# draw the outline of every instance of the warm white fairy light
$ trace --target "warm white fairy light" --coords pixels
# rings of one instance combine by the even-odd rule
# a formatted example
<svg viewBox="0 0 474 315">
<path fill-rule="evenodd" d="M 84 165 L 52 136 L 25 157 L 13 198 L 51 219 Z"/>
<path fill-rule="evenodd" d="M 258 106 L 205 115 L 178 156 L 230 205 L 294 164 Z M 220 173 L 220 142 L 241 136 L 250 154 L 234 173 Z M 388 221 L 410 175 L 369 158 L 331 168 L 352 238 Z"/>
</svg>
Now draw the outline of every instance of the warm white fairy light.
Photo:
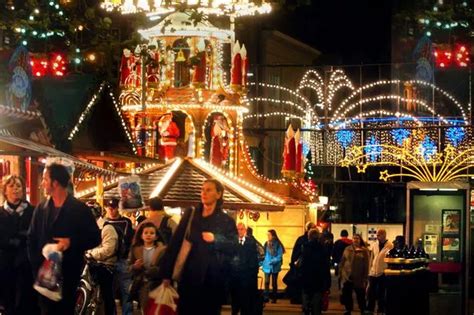
<svg viewBox="0 0 474 315">
<path fill-rule="evenodd" d="M 247 0 L 226 0 L 208 1 L 186 0 L 176 0 L 166 1 L 154 0 L 154 5 L 150 7 L 147 0 L 139 0 L 135 6 L 133 0 L 103 0 L 101 7 L 107 11 L 111 11 L 118 8 L 122 14 L 131 14 L 139 12 L 147 12 L 156 15 L 162 15 L 177 11 L 184 6 L 197 7 L 198 12 L 210 15 L 223 16 L 223 15 L 236 17 L 245 16 L 251 16 L 259 14 L 267 14 L 271 12 L 271 4 L 264 1 L 258 3 Z"/>
<path fill-rule="evenodd" d="M 258 83 L 258 85 L 264 87 L 268 88 L 272 88 L 276 89 L 281 90 L 292 95 L 304 102 L 307 107 L 307 108 L 311 108 L 311 104 L 310 103 L 305 97 L 294 91 L 288 88 L 281 86 L 272 84 L 262 83 Z M 251 82 L 253 83 L 249 83 L 249 85 L 255 85 L 255 83 Z"/>
<path fill-rule="evenodd" d="M 96 187 L 92 187 L 92 188 L 85 189 L 80 191 L 76 191 L 74 195 L 75 195 L 76 198 L 82 198 L 86 196 L 95 194 L 95 193 L 97 189 Z M 106 182 L 105 181 L 103 185 L 104 189 L 110 187 L 117 185 L 120 179 L 123 178 L 123 175 L 112 180 Z"/>
<path fill-rule="evenodd" d="M 262 102 L 276 103 L 282 105 L 288 105 L 296 108 L 302 112 L 307 112 L 307 109 L 291 101 L 287 100 L 283 100 L 271 98 L 261 97 L 255 97 L 251 98 L 245 99 L 246 102 L 251 102 L 255 101 Z"/>
<path fill-rule="evenodd" d="M 204 109 L 222 111 L 220 110 L 230 111 L 234 111 L 244 113 L 248 113 L 248 108 L 243 106 L 237 105 L 220 105 L 211 103 L 191 104 L 161 103 L 158 104 L 154 103 L 147 103 L 146 105 L 147 109 L 165 109 L 170 108 L 178 110 L 183 109 Z M 138 112 L 142 110 L 142 105 L 124 105 L 122 108 L 123 111 Z"/>
<path fill-rule="evenodd" d="M 244 116 L 243 120 L 246 121 L 244 120 L 259 118 L 265 118 L 270 117 L 281 116 L 285 118 L 290 118 L 301 119 L 301 120 L 305 119 L 305 117 L 296 115 L 290 113 L 284 112 L 269 112 L 271 113 L 259 114 L 252 114 Z"/>
<path fill-rule="evenodd" d="M 341 89 L 345 87 L 349 88 L 350 90 L 354 90 L 354 87 L 352 83 L 346 75 L 342 70 L 339 69 L 332 72 L 330 77 L 328 86 L 329 92 L 326 101 L 329 110 L 333 109 L 332 108 L 332 103 L 335 93 Z"/>
<path fill-rule="evenodd" d="M 150 199 L 154 197 L 159 196 L 162 191 L 166 186 L 170 180 L 175 174 L 176 172 L 183 162 L 183 159 L 182 159 L 178 157 L 175 160 L 166 172 L 162 179 L 160 180 L 158 184 L 150 195 Z"/>
<path fill-rule="evenodd" d="M 270 183 L 282 184 L 287 185 L 287 183 L 285 179 L 271 179 L 260 174 L 255 166 L 254 162 L 251 158 L 250 150 L 248 146 L 243 139 L 244 139 L 244 135 L 241 132 L 239 136 L 241 149 L 243 153 L 243 155 L 246 161 L 246 163 L 241 163 L 242 167 L 245 164 L 252 175 L 262 181 Z"/>
<path fill-rule="evenodd" d="M 137 149 L 135 143 L 132 138 L 130 131 L 128 128 L 127 124 L 125 122 L 121 113 L 120 107 L 116 100 L 114 95 L 112 92 L 111 88 L 109 86 L 109 91 L 110 91 L 109 95 L 111 96 L 114 106 L 118 115 L 119 115 L 120 121 L 128 139 L 130 144 L 132 145 L 133 152 L 136 154 L 137 154 Z"/>
<path fill-rule="evenodd" d="M 385 110 L 371 110 L 369 111 L 360 113 L 352 118 L 351 116 L 351 119 L 355 119 L 356 120 L 361 119 L 364 117 L 374 116 L 379 115 L 384 116 L 388 116 L 400 118 L 407 118 L 412 120 L 418 124 L 419 126 L 423 126 L 423 123 L 418 120 L 418 118 L 412 115 L 411 114 L 398 112 Z"/>
<path fill-rule="evenodd" d="M 85 109 L 80 116 L 77 123 L 71 131 L 68 137 L 68 140 L 72 140 L 77 132 L 79 131 L 79 128 L 83 121 L 89 113 L 100 97 L 101 93 L 106 85 L 106 83 L 104 82 L 100 84 L 99 88 L 95 94 L 92 97 Z"/>
<path fill-rule="evenodd" d="M 153 163 L 146 165 L 143 167 L 131 170 L 136 174 L 142 174 L 147 173 L 153 170 L 163 166 L 162 164 Z M 75 195 L 78 198 L 82 198 L 86 196 L 95 194 L 97 188 L 96 187 L 93 187 L 79 191 L 76 192 Z M 104 189 L 111 188 L 118 185 L 119 180 L 124 177 L 122 176 L 118 176 L 120 177 L 116 177 L 111 180 L 107 181 L 103 184 Z"/>
<path fill-rule="evenodd" d="M 330 121 L 332 122 L 336 120 L 340 120 L 346 117 L 347 113 L 359 106 L 368 103 L 385 100 L 395 100 L 403 102 L 412 102 L 417 104 L 421 106 L 427 110 L 434 115 L 435 115 L 442 121 L 447 124 L 450 123 L 442 117 L 433 110 L 427 103 L 422 100 L 416 99 L 409 99 L 402 97 L 398 95 L 379 95 L 374 97 L 369 97 L 361 99 L 354 103 L 348 105 L 341 114 L 334 119 L 334 118 Z"/>
<path fill-rule="evenodd" d="M 79 131 L 79 128 L 85 118 L 91 110 L 94 105 L 96 104 L 99 97 L 103 89 L 106 88 L 109 90 L 109 94 L 112 100 L 117 113 L 120 119 L 123 129 L 125 132 L 130 144 L 131 144 L 133 152 L 136 153 L 136 148 L 129 131 L 127 126 L 123 118 L 121 113 L 120 108 L 112 92 L 110 85 L 104 82 L 100 86 L 98 91 L 94 95 L 90 101 L 81 115 L 78 121 L 74 127 L 69 135 L 68 140 L 72 140 L 77 132 Z"/>
<path fill-rule="evenodd" d="M 123 90 L 120 95 L 119 98 L 119 102 L 123 105 L 139 105 L 141 102 L 141 97 L 138 91 L 134 90 Z"/>
<path fill-rule="evenodd" d="M 397 85 L 403 82 L 399 80 L 380 80 L 375 82 L 365 85 L 353 91 L 353 93 L 343 100 L 333 113 L 333 117 L 337 117 L 347 104 L 353 99 L 359 96 L 364 91 L 378 86 L 389 85 Z M 429 82 L 418 80 L 411 80 L 405 82 L 412 84 L 417 84 L 430 87 L 443 95 L 452 101 L 457 107 L 460 111 L 466 124 L 468 124 L 467 116 L 463 107 L 459 101 L 453 96 L 444 90 L 433 84 Z M 410 101 L 415 102 L 419 100 L 414 99 L 410 99 Z M 433 113 L 432 109 L 429 111 Z"/>
<path fill-rule="evenodd" d="M 138 30 L 138 32 L 143 38 L 147 39 L 151 39 L 151 37 L 160 36 L 185 37 L 197 37 L 216 38 L 228 42 L 233 36 L 234 32 L 228 30 L 220 29 L 209 24 L 198 25 L 197 27 L 192 24 L 194 23 L 187 21 L 191 24 L 172 25 L 166 26 L 167 24 L 163 23 L 149 29 L 143 30 Z M 166 17 L 165 20 L 166 23 Z"/>
<path fill-rule="evenodd" d="M 335 110 L 332 117 L 336 117 L 341 110 L 343 109 L 346 104 L 354 98 L 361 95 L 361 92 L 381 85 L 398 84 L 402 81 L 399 80 L 378 80 L 380 81 L 373 82 L 362 86 L 352 92 L 348 97 L 343 100 Z"/>
<path fill-rule="evenodd" d="M 460 110 L 464 120 L 464 125 L 469 125 L 469 121 L 463 107 L 459 101 L 453 96 L 444 90 L 433 84 L 429 82 L 418 80 L 412 80 L 406 82 L 411 83 L 427 86 L 434 89 L 452 101 L 458 108 Z"/>
<path fill-rule="evenodd" d="M 297 92 L 300 93 L 300 91 L 306 88 L 309 88 L 315 90 L 318 98 L 319 102 L 315 103 L 315 106 L 320 107 L 322 110 L 324 107 L 324 93 L 323 91 L 324 87 L 318 82 L 311 79 L 308 79 L 303 82 L 300 82 L 300 84 L 297 89 Z"/>
<path fill-rule="evenodd" d="M 214 166 L 201 159 L 195 159 L 196 164 L 204 170 L 209 173 L 222 182 L 236 191 L 243 196 L 255 202 L 261 203 L 266 201 L 260 197 L 270 200 L 279 204 L 285 204 L 284 200 L 258 186 L 252 184 L 232 174 L 226 173 L 221 169 Z"/>
</svg>

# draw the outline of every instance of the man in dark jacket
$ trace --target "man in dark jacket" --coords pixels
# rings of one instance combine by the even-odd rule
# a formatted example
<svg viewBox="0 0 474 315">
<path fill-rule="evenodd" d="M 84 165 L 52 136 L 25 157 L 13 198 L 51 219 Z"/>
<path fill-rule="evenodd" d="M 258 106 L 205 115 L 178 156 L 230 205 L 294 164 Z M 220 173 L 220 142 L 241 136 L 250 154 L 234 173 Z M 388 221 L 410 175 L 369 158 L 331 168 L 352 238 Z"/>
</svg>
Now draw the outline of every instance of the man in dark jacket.
<svg viewBox="0 0 474 315">
<path fill-rule="evenodd" d="M 308 242 L 308 233 L 311 229 L 315 228 L 315 224 L 312 222 L 307 222 L 305 226 L 305 233 L 298 237 L 293 247 L 290 263 L 290 269 L 288 272 L 289 274 L 287 278 L 294 279 L 298 278 L 297 271 L 295 267 L 296 261 L 300 258 L 302 251 L 303 245 Z M 300 285 L 297 280 L 292 283 L 287 283 L 287 292 L 290 298 L 290 302 L 293 304 L 301 304 L 302 300 L 302 290 Z"/>
<path fill-rule="evenodd" d="M 317 229 L 313 229 L 308 232 L 308 237 L 309 241 L 303 245 L 301 266 L 300 264 L 302 277 L 303 297 L 303 311 L 305 315 L 308 314 L 317 315 L 321 314 L 322 308 L 322 301 L 323 293 L 329 290 L 331 285 L 330 267 L 328 255 L 326 250 L 320 241 L 320 234 Z"/>
<path fill-rule="evenodd" d="M 232 264 L 231 290 L 232 314 L 236 315 L 240 313 L 242 315 L 251 315 L 255 314 L 257 291 L 257 277 L 259 268 L 257 246 L 255 239 L 246 235 L 246 226 L 242 223 L 238 223 L 237 228 L 239 239 L 239 245 Z"/>
<path fill-rule="evenodd" d="M 348 238 L 348 234 L 349 235 L 347 230 L 343 229 L 340 233 L 340 239 L 335 242 L 333 247 L 332 254 L 332 260 L 333 264 L 335 267 L 335 275 L 338 276 L 339 264 L 341 260 L 344 251 L 346 247 L 352 244 L 352 240 Z"/>
<path fill-rule="evenodd" d="M 84 263 L 84 252 L 99 245 L 101 241 L 101 235 L 92 213 L 86 205 L 69 194 L 67 188 L 70 181 L 70 176 L 66 168 L 59 164 L 54 163 L 46 166 L 43 174 L 42 185 L 49 198 L 44 202 L 38 205 L 35 210 L 28 234 L 28 251 L 34 276 L 45 259 L 42 254 L 42 250 L 45 245 L 51 243 L 57 243 L 57 249 L 63 253 L 62 268 L 63 283 L 62 298 L 58 303 L 43 297 L 39 300 L 42 314 L 73 315 L 76 291 Z"/>
</svg>

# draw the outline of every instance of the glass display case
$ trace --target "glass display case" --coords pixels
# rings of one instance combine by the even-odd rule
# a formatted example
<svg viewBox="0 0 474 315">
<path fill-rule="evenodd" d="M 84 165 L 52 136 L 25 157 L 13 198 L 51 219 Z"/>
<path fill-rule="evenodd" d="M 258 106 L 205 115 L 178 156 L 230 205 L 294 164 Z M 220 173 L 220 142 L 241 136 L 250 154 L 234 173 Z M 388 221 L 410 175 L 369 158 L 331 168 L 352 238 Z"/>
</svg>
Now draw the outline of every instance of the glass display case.
<svg viewBox="0 0 474 315">
<path fill-rule="evenodd" d="M 470 211 L 470 202 L 471 192 L 469 184 L 453 182 L 445 183 L 423 182 L 409 182 L 407 186 L 407 220 L 406 237 L 410 245 L 421 241 L 425 251 L 429 256 L 429 270 L 435 280 L 430 292 L 430 309 L 439 309 L 448 304 L 451 308 L 445 313 L 464 314 L 467 309 L 469 277 L 470 256 L 468 255 Z M 451 307 L 459 307 L 455 310 Z"/>
</svg>

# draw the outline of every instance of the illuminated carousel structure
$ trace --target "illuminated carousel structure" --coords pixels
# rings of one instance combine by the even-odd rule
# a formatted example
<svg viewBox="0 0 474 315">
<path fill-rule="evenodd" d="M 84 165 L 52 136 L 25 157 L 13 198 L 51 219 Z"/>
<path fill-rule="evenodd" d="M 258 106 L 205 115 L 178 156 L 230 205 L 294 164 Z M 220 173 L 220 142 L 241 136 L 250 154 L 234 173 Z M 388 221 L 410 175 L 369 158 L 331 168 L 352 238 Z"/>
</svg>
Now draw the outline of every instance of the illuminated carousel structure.
<svg viewBox="0 0 474 315">
<path fill-rule="evenodd" d="M 244 102 L 247 83 L 248 60 L 245 46 L 234 40 L 234 32 L 230 29 L 220 29 L 211 24 L 207 18 L 194 19 L 195 10 L 174 10 L 153 27 L 139 32 L 148 42 L 133 49 L 123 51 L 120 80 L 121 92 L 119 98 L 122 113 L 132 133 L 132 138 L 139 156 L 158 159 L 163 164 L 146 166 L 134 171 L 140 177 L 144 200 L 156 196 L 162 197 L 166 206 L 187 206 L 200 200 L 199 191 L 203 181 L 209 178 L 216 178 L 222 181 L 227 191 L 225 208 L 234 210 L 248 211 L 249 218 L 258 219 L 257 211 L 282 211 L 286 206 L 303 207 L 315 196 L 314 191 L 302 191 L 298 185 L 290 185 L 284 181 L 271 181 L 261 178 L 254 169 L 242 132 L 243 113 L 249 111 Z M 104 184 L 104 198 L 118 197 L 118 180 Z M 229 79 L 225 78 L 224 51 L 230 47 L 232 66 Z M 234 13 L 230 14 L 224 5 L 217 6 L 225 14 L 232 17 L 239 16 L 239 6 L 233 2 L 232 9 Z M 96 189 L 91 188 L 78 192 L 79 198 L 93 198 Z M 125 1 L 119 9 L 132 14 L 133 10 L 125 10 Z M 203 11 L 210 14 L 218 12 Z"/>
</svg>

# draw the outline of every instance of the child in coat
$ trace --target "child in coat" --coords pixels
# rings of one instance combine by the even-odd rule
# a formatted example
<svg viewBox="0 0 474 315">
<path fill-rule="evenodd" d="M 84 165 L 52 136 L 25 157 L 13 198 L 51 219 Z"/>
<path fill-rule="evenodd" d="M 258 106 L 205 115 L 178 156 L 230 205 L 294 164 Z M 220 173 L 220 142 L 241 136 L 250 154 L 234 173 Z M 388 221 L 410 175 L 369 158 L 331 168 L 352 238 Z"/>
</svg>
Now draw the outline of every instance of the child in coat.
<svg viewBox="0 0 474 315">
<path fill-rule="evenodd" d="M 160 260 L 164 253 L 166 246 L 158 240 L 158 229 L 152 222 L 145 222 L 140 225 L 136 232 L 130 253 L 129 262 L 133 282 L 132 283 L 130 295 L 133 300 L 138 300 L 143 311 L 145 309 L 150 289 L 151 279 L 153 279 L 158 272 L 158 265 Z"/>
</svg>

